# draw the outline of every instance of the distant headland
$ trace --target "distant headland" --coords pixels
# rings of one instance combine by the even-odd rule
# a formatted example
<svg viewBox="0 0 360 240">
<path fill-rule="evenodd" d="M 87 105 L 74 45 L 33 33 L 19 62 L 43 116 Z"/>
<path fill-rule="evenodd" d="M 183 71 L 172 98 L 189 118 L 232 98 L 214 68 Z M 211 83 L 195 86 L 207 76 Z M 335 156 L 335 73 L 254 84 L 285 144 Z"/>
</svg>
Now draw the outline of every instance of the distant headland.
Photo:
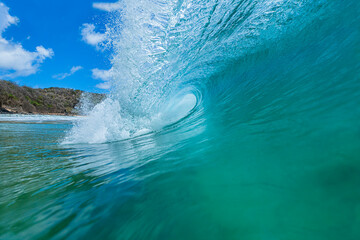
<svg viewBox="0 0 360 240">
<path fill-rule="evenodd" d="M 0 113 L 33 114 L 68 115 L 76 115 L 81 114 L 78 107 L 83 97 L 86 96 L 87 105 L 94 105 L 100 102 L 105 98 L 105 94 L 90 93 L 79 90 L 53 87 L 41 89 L 36 89 L 25 86 L 20 86 L 10 81 L 0 80 Z"/>
</svg>

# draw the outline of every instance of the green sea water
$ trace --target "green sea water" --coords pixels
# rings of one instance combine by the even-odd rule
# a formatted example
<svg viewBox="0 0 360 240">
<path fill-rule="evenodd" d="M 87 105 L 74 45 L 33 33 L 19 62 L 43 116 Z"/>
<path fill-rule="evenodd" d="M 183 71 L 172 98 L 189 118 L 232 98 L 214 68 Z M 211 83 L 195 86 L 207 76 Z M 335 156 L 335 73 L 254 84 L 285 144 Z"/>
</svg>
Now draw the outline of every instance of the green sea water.
<svg viewBox="0 0 360 240">
<path fill-rule="evenodd" d="M 114 38 L 120 41 L 114 43 L 113 67 L 118 73 L 112 82 L 113 86 L 108 98 L 85 117 L 16 116 L 0 115 L 0 239 L 207 239 L 272 240 L 360 240 L 360 36 L 359 3 L 355 1 L 153 1 L 136 2 L 124 0 L 121 14 L 115 16 Z M 125 62 L 123 58 L 135 60 Z"/>
</svg>

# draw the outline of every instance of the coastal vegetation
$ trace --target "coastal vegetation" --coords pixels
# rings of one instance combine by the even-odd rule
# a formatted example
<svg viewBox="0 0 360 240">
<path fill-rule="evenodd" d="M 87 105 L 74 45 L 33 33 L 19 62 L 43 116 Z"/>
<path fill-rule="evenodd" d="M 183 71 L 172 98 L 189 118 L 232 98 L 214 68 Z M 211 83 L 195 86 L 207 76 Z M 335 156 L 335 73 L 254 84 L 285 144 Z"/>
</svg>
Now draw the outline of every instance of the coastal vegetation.
<svg viewBox="0 0 360 240">
<path fill-rule="evenodd" d="M 26 86 L 20 86 L 10 81 L 0 80 L 0 113 L 10 113 L 33 114 L 48 114 L 71 115 L 82 114 L 79 105 L 80 103 L 87 102 L 87 109 L 89 105 L 93 106 L 102 101 L 105 96 L 104 94 L 90 93 L 79 90 L 55 87 L 40 89 L 31 88 Z M 83 99 L 86 98 L 86 101 Z"/>
</svg>

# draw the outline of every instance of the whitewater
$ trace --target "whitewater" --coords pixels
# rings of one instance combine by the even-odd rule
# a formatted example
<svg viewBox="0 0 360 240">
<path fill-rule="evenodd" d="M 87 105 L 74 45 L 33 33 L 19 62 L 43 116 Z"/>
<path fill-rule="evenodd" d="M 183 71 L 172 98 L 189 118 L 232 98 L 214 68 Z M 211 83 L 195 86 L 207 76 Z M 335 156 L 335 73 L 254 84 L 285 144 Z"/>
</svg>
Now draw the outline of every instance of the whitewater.
<svg viewBox="0 0 360 240">
<path fill-rule="evenodd" d="M 167 0 L 123 0 L 118 2 L 120 8 L 107 16 L 105 49 L 111 52 L 111 88 L 105 100 L 86 113 L 87 117 L 29 117 L 26 121 L 12 115 L 0 120 L 0 157 L 2 161 L 0 188 L 0 239 L 252 239 L 293 239 L 356 240 L 360 238 L 360 68 L 360 2 L 356 0 Z"/>
</svg>

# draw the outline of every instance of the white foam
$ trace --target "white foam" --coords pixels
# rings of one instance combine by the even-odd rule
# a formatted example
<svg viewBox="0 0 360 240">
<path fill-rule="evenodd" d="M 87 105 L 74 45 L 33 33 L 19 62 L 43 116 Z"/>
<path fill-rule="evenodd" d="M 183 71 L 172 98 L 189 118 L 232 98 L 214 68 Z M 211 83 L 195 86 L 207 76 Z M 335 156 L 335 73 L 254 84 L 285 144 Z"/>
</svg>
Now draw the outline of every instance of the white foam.
<svg viewBox="0 0 360 240">
<path fill-rule="evenodd" d="M 78 121 L 82 119 L 83 119 L 83 117 L 73 116 L 68 116 L 48 115 L 34 115 L 14 114 L 1 114 L 0 117 L 0 122 L 13 122 L 34 123 L 55 122 L 63 121 L 68 122 Z"/>
<path fill-rule="evenodd" d="M 67 144 L 76 143 L 100 143 L 125 139 L 141 135 L 158 130 L 170 124 L 178 121 L 187 116 L 196 105 L 197 101 L 196 96 L 190 93 L 185 95 L 180 95 L 173 98 L 158 112 L 153 114 L 151 117 L 141 116 L 132 116 L 122 110 L 119 101 L 109 98 L 97 105 L 87 117 L 77 123 L 65 139 L 63 143 Z"/>
</svg>

